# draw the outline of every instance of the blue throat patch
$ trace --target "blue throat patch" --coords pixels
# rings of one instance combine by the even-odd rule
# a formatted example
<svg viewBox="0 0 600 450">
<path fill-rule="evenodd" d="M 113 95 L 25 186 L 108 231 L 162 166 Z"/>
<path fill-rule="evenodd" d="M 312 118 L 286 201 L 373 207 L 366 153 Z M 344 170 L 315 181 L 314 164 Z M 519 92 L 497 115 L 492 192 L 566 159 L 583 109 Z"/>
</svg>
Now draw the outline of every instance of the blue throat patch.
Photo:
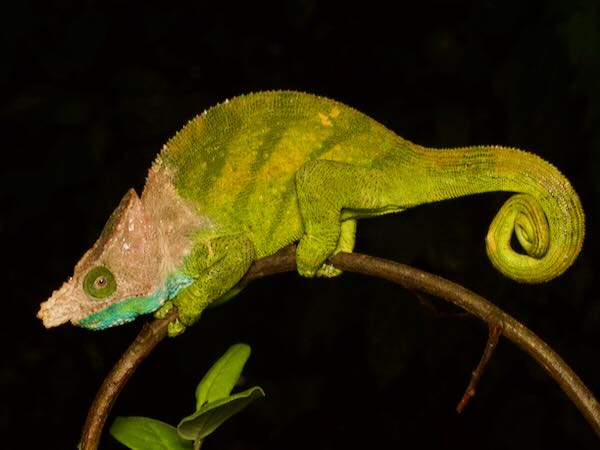
<svg viewBox="0 0 600 450">
<path fill-rule="evenodd" d="M 180 290 L 190 285 L 195 279 L 181 273 L 169 275 L 164 284 L 159 287 L 155 292 L 148 296 L 131 297 L 123 300 L 91 315 L 79 321 L 76 325 L 93 330 L 101 330 L 126 323 L 134 320 L 137 316 L 150 313 L 155 311 L 167 301 L 175 297 Z"/>
</svg>

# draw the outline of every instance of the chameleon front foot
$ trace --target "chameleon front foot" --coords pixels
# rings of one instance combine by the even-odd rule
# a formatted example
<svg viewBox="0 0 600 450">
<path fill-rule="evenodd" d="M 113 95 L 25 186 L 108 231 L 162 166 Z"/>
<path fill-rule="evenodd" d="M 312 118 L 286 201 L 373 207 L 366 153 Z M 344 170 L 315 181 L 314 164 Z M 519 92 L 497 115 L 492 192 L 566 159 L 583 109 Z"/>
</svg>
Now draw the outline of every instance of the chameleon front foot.
<svg viewBox="0 0 600 450">
<path fill-rule="evenodd" d="M 169 337 L 175 337 L 180 335 L 183 334 L 187 327 L 178 319 L 175 319 L 175 320 L 169 323 L 167 332 Z"/>
<path fill-rule="evenodd" d="M 173 337 L 177 336 L 183 333 L 187 327 L 177 318 L 168 324 L 168 336 Z M 154 317 L 157 319 L 165 319 L 173 309 L 174 305 L 172 301 L 169 301 L 154 313 Z"/>
<path fill-rule="evenodd" d="M 184 294 L 166 303 L 154 313 L 154 317 L 158 319 L 165 319 L 172 311 L 174 307 L 177 307 L 177 317 L 168 324 L 168 333 L 169 337 L 174 337 L 183 333 L 187 327 L 197 321 L 203 308 L 199 309 L 197 304 L 194 302 L 186 301 L 186 295 Z"/>
<path fill-rule="evenodd" d="M 170 300 L 163 305 L 154 313 L 154 317 L 157 319 L 165 319 L 170 312 L 171 312 L 173 308 L 173 304 Z"/>
<path fill-rule="evenodd" d="M 155 312 L 154 317 L 158 319 L 165 319 L 172 310 L 174 306 L 177 306 L 177 317 L 168 324 L 168 337 L 174 337 L 180 335 L 186 330 L 186 328 L 198 320 L 200 314 L 192 310 L 191 314 L 185 306 L 175 304 L 172 300 L 166 304 L 157 311 Z"/>
</svg>

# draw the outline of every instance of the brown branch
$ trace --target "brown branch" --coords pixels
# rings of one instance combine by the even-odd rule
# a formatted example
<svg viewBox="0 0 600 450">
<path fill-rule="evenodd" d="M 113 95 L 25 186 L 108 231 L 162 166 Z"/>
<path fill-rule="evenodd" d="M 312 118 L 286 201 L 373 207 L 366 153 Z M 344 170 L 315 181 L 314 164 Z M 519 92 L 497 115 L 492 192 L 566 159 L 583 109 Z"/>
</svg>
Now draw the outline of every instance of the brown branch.
<svg viewBox="0 0 600 450">
<path fill-rule="evenodd" d="M 491 327 L 500 326 L 503 334 L 534 358 L 540 365 L 559 385 L 584 416 L 599 437 L 600 435 L 600 405 L 580 379 L 559 356 L 544 342 L 522 324 L 482 297 L 461 286 L 439 277 L 405 265 L 357 253 L 340 253 L 332 258 L 330 262 L 336 267 L 342 270 L 382 278 L 400 285 L 408 289 L 422 292 L 441 298 L 458 306 L 484 321 Z M 106 378 L 90 408 L 79 446 L 80 450 L 95 450 L 98 446 L 102 429 L 116 398 L 133 372 L 142 361 L 166 335 L 168 322 L 175 317 L 174 311 L 167 319 L 154 321 L 151 325 L 145 326 Z M 278 273 L 295 270 L 295 246 L 289 246 L 277 254 L 256 261 L 241 281 L 244 285 L 254 280 Z M 484 359 L 489 357 L 484 354 L 478 368 L 485 365 Z M 473 374 L 476 382 L 480 376 Z"/>
</svg>

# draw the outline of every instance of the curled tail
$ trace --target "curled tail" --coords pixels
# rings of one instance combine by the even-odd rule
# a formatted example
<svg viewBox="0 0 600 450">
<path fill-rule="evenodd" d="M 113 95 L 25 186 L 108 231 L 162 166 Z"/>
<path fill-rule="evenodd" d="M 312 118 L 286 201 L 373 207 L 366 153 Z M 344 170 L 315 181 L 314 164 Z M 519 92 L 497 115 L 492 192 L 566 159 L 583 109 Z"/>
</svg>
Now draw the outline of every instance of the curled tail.
<svg viewBox="0 0 600 450">
<path fill-rule="evenodd" d="M 506 276 L 519 282 L 540 283 L 557 277 L 572 265 L 581 250 L 585 231 L 583 210 L 578 196 L 569 182 L 556 167 L 539 157 L 524 151 L 501 147 L 470 147 L 460 149 L 438 150 L 420 148 L 416 150 L 425 163 L 426 171 L 440 181 L 430 194 L 430 201 L 492 191 L 507 191 L 517 193 L 507 200 L 491 223 L 486 239 L 487 254 L 495 267 Z M 511 243 L 513 232 L 525 253 L 513 249 Z"/>
<path fill-rule="evenodd" d="M 514 195 L 506 201 L 491 223 L 486 239 L 486 248 L 488 256 L 495 267 L 505 275 L 519 282 L 536 283 L 544 282 L 559 276 L 572 265 L 581 250 L 584 236 L 584 216 L 582 206 L 576 193 L 568 181 L 556 168 L 543 161 L 548 166 L 544 169 L 555 171 L 551 180 L 542 179 L 550 183 L 540 185 L 543 190 L 535 194 L 526 193 Z M 512 248 L 511 241 L 513 230 L 525 254 L 521 253 Z"/>
</svg>

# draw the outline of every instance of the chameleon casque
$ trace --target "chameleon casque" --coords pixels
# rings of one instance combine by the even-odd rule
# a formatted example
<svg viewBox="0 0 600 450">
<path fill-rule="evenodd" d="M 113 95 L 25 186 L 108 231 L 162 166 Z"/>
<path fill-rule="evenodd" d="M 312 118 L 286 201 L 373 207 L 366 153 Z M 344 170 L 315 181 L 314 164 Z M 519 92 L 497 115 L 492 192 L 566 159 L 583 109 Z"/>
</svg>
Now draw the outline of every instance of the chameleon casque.
<svg viewBox="0 0 600 450">
<path fill-rule="evenodd" d="M 567 179 L 553 165 L 528 152 L 496 146 L 479 146 L 451 149 L 430 149 L 409 142 L 353 108 L 326 98 L 292 91 L 272 91 L 239 96 L 209 109 L 195 118 L 166 143 L 150 169 L 141 198 L 130 188 L 111 216 L 96 243 L 76 265 L 73 276 L 41 306 L 38 316 L 48 328 L 68 322 L 91 329 L 103 329 L 128 322 L 142 314 L 167 311 L 175 303 L 179 319 L 170 326 L 169 335 L 177 335 L 197 320 L 206 306 L 232 298 L 241 290 L 237 284 L 254 260 L 274 253 L 297 240 L 297 271 L 304 276 L 335 276 L 340 272 L 325 264 L 327 258 L 340 251 L 353 251 L 357 219 L 402 211 L 413 206 L 471 194 L 493 191 L 516 192 L 502 207 L 491 224 L 486 240 L 488 257 L 499 271 L 518 282 L 539 283 L 561 275 L 574 261 L 580 251 L 584 236 L 584 215 L 578 196 Z M 525 254 L 510 247 L 513 230 Z"/>
</svg>

